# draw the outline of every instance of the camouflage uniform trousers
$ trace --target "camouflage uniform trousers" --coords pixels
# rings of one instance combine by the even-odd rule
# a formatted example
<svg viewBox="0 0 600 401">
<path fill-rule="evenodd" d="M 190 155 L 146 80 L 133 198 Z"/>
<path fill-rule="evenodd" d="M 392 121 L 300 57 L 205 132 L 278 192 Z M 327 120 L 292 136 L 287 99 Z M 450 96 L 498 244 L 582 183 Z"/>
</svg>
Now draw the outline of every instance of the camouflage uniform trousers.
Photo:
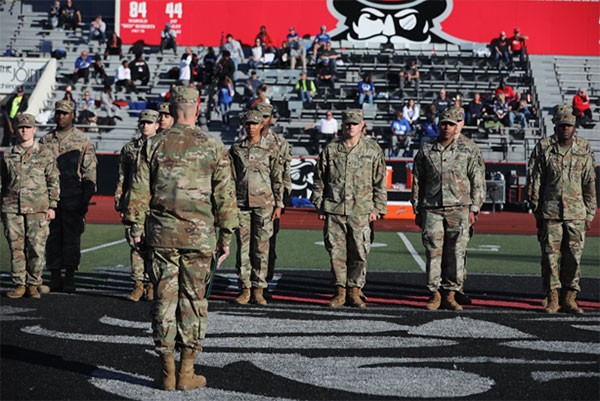
<svg viewBox="0 0 600 401">
<path fill-rule="evenodd" d="M 237 243 L 236 267 L 238 274 L 238 280 L 241 288 L 267 288 L 268 284 L 267 279 L 269 256 L 269 249 L 270 239 L 273 233 L 273 224 L 272 217 L 273 209 L 268 208 L 239 209 L 239 227 L 236 233 Z"/>
<path fill-rule="evenodd" d="M 79 207 L 80 202 L 66 202 L 61 200 L 58 205 L 55 219 L 50 222 L 50 233 L 46 245 L 46 254 L 47 266 L 49 270 L 59 270 L 63 269 L 72 270 L 77 270 L 80 264 L 81 252 L 81 236 L 85 229 L 85 215 Z"/>
<path fill-rule="evenodd" d="M 580 262 L 584 247 L 585 237 L 585 220 L 571 220 L 567 221 L 557 220 L 544 220 L 542 229 L 539 234 L 542 253 L 542 274 L 544 290 L 548 290 L 564 288 L 568 290 L 580 291 Z"/>
<path fill-rule="evenodd" d="M 428 209 L 424 211 L 422 231 L 422 241 L 426 250 L 427 286 L 430 291 L 434 292 L 442 288 L 446 290 L 459 291 L 463 288 L 465 276 L 465 256 L 469 238 L 469 207 L 444 207 L 446 208 Z"/>
<path fill-rule="evenodd" d="M 136 248 L 131 235 L 131 228 L 126 226 L 125 233 L 125 237 L 130 247 L 130 260 L 132 272 L 131 277 L 133 281 L 138 281 L 149 282 L 149 276 L 147 272 L 151 267 L 150 259 L 150 255 L 147 249 L 139 250 L 141 249 Z"/>
<path fill-rule="evenodd" d="M 175 348 L 201 350 L 200 342 L 204 339 L 208 321 L 208 301 L 205 297 L 206 287 L 210 280 L 212 255 L 207 255 L 196 250 L 165 248 L 151 248 L 151 255 L 152 269 L 149 276 L 155 287 L 156 296 L 152 306 L 152 313 L 153 319 L 152 326 L 156 352 L 161 354 L 174 352 Z"/>
<path fill-rule="evenodd" d="M 45 248 L 47 239 L 49 234 L 49 223 L 45 218 L 45 213 L 33 213 L 29 214 L 9 213 L 2 213 L 2 219 L 4 226 L 4 232 L 8 242 L 11 255 L 11 274 L 14 284 L 19 285 L 31 285 L 38 286 L 42 284 L 42 273 L 45 263 Z"/>
<path fill-rule="evenodd" d="M 351 287 L 363 288 L 366 281 L 367 258 L 371 247 L 371 229 L 368 220 L 368 215 L 361 215 L 357 216 L 345 215 L 327 214 L 324 227 L 324 236 L 325 248 L 329 252 L 332 275 L 332 286 Z"/>
</svg>

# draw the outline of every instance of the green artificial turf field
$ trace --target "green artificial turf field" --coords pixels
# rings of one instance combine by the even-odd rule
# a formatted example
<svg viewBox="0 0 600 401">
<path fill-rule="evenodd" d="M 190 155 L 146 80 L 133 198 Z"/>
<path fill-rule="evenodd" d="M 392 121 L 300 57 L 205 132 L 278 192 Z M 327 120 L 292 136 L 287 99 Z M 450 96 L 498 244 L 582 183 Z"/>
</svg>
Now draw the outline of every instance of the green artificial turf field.
<svg viewBox="0 0 600 401">
<path fill-rule="evenodd" d="M 469 243 L 469 273 L 521 274 L 539 275 L 539 264 L 539 246 L 534 236 L 501 235 L 490 235 L 476 234 Z M 309 269 L 329 269 L 328 255 L 322 244 L 322 232 L 318 230 L 282 230 L 278 237 L 278 268 Z M 110 245 L 123 239 L 123 227 L 118 225 L 96 225 L 88 225 L 82 239 L 82 256 L 81 271 L 91 271 L 97 267 L 105 266 L 128 265 L 129 249 L 125 241 Z M 399 271 L 416 272 L 420 271 L 419 265 L 403 241 L 399 233 L 393 232 L 377 232 L 374 245 L 369 258 L 369 271 Z M 600 237 L 588 237 L 582 263 L 582 275 L 587 276 L 600 276 Z M 418 233 L 401 233 L 418 254 L 421 260 L 425 260 L 425 253 Z M 10 270 L 8 246 L 3 236 L 0 248 L 0 260 L 2 273 Z M 235 268 L 235 240 L 232 244 L 232 256 L 224 263 L 224 268 Z"/>
</svg>

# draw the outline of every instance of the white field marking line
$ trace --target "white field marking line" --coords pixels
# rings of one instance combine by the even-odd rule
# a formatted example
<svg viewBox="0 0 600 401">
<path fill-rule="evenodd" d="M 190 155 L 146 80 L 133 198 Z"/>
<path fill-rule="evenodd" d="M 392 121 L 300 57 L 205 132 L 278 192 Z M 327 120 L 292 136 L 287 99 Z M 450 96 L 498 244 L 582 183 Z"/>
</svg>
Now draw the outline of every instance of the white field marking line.
<svg viewBox="0 0 600 401">
<path fill-rule="evenodd" d="M 81 251 L 81 255 L 82 254 L 94 251 L 112 246 L 122 243 L 126 242 L 126 239 L 122 239 L 120 240 L 119 240 L 107 243 L 101 245 L 86 249 Z"/>
<path fill-rule="evenodd" d="M 426 271 L 426 266 L 425 262 L 416 250 L 410 241 L 403 233 L 399 232 L 397 233 L 403 242 L 407 249 L 418 265 L 420 269 L 424 272 Z"/>
</svg>

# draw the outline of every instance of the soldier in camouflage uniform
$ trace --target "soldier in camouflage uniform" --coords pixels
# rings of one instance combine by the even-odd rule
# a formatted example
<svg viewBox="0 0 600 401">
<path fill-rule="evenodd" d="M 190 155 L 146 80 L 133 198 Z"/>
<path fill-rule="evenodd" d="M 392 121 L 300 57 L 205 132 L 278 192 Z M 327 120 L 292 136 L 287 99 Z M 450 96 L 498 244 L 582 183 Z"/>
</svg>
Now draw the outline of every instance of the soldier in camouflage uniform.
<svg viewBox="0 0 600 401">
<path fill-rule="evenodd" d="M 42 273 L 45 263 L 45 247 L 49 232 L 49 222 L 54 219 L 60 191 L 59 176 L 54 156 L 51 151 L 34 140 L 36 129 L 34 116 L 30 114 L 17 114 L 16 119 L 19 144 L 7 150 L 0 163 L 0 200 L 4 230 L 11 253 L 11 275 L 16 288 L 7 293 L 8 298 L 21 298 L 25 293 L 32 298 L 41 298 L 38 288 L 42 283 Z"/>
<path fill-rule="evenodd" d="M 315 167 L 314 186 L 311 200 L 318 210 L 320 220 L 325 220 L 324 235 L 325 246 L 330 255 L 332 282 L 335 288 L 335 294 L 329 301 L 329 307 L 337 308 L 345 304 L 363 309 L 366 305 L 360 295 L 366 280 L 367 259 L 370 249 L 371 228 L 369 223 L 380 219 L 387 211 L 386 168 L 382 150 L 375 141 L 362 135 L 364 124 L 362 110 L 352 109 L 342 113 L 342 137 L 332 140 L 322 152 Z"/>
<path fill-rule="evenodd" d="M 140 113 L 138 125 L 140 131 L 142 135 L 126 144 L 121 150 L 118 163 L 119 167 L 119 177 L 115 193 L 115 209 L 123 217 L 128 206 L 129 194 L 133 177 L 136 169 L 140 150 L 146 141 L 155 136 L 159 127 L 159 113 L 154 110 L 145 110 Z M 145 249 L 139 249 L 133 242 L 133 238 L 131 235 L 131 227 L 126 226 L 125 237 L 131 248 L 130 255 L 130 260 L 132 271 L 131 277 L 135 284 L 134 290 L 125 297 L 134 302 L 138 301 L 144 296 L 147 301 L 153 301 L 153 284 L 150 282 L 146 267 L 149 261 L 149 257 Z"/>
<path fill-rule="evenodd" d="M 170 109 L 170 103 L 165 102 L 160 104 L 158 108 L 159 115 L 159 133 L 165 131 L 169 129 L 173 126 L 174 122 L 174 118 L 171 114 Z"/>
<path fill-rule="evenodd" d="M 207 379 L 194 373 L 194 363 L 206 331 L 208 316 L 208 302 L 205 296 L 206 286 L 210 279 L 212 261 L 215 253 L 220 254 L 218 265 L 230 255 L 229 243 L 238 223 L 234 184 L 230 157 L 223 144 L 194 125 L 200 109 L 198 90 L 179 86 L 171 91 L 171 109 L 176 113 L 176 125 L 159 135 L 150 152 L 141 151 L 140 162 L 131 187 L 129 205 L 123 220 L 132 226 L 131 231 L 135 243 L 139 243 L 144 233 L 146 246 L 150 247 L 152 264 L 150 275 L 155 287 L 155 298 L 153 306 L 153 333 L 155 349 L 161 358 L 162 370 L 160 385 L 164 390 L 188 390 L 205 386 Z M 176 381 L 174 353 L 176 346 L 181 352 L 181 367 Z"/>
<path fill-rule="evenodd" d="M 279 219 L 283 205 L 283 167 L 281 163 L 279 149 L 273 147 L 268 138 L 261 135 L 263 124 L 262 112 L 252 110 L 245 113 L 243 120 L 248 136 L 234 144 L 230 150 L 236 178 L 236 193 L 239 212 L 239 229 L 237 233 L 237 258 L 236 262 L 241 292 L 235 301 L 239 304 L 246 304 L 251 300 L 261 306 L 268 304 L 263 295 L 264 288 L 268 287 L 267 276 L 269 253 L 269 241 L 273 233 L 273 222 Z"/>
<path fill-rule="evenodd" d="M 283 170 L 283 208 L 288 202 L 292 191 L 291 170 L 292 155 L 291 151 L 291 147 L 286 139 L 281 135 L 279 135 L 270 128 L 274 123 L 273 106 L 266 103 L 256 103 L 255 109 L 262 113 L 263 123 L 263 128 L 261 134 L 267 138 L 271 146 L 279 155 L 279 162 L 282 166 Z M 276 242 L 278 233 L 280 229 L 280 218 L 273 220 L 273 233 L 270 240 L 268 264 L 267 283 L 273 279 L 275 267 L 275 263 L 277 258 L 276 249 Z M 286 211 L 282 209 L 281 215 Z"/>
<path fill-rule="evenodd" d="M 440 115 L 440 133 L 436 142 L 427 144 L 420 150 L 415 158 L 413 170 L 413 184 L 411 200 L 416 217 L 415 222 L 422 230 L 423 245 L 426 249 L 427 261 L 428 288 L 433 295 L 425 307 L 430 310 L 436 310 L 442 305 L 447 309 L 459 311 L 463 308 L 455 301 L 455 293 L 463 288 L 465 254 L 469 238 L 469 228 L 473 225 L 485 199 L 485 167 L 481 152 L 473 142 L 459 133 L 460 112 L 453 107 Z"/>
<path fill-rule="evenodd" d="M 583 310 L 577 305 L 576 296 L 580 288 L 580 262 L 584 247 L 585 234 L 591 227 L 596 210 L 595 165 L 593 153 L 587 141 L 575 134 L 575 126 L 576 118 L 569 107 L 559 107 L 554 118 L 555 134 L 548 138 L 542 139 L 536 146 L 530 158 L 527 191 L 536 222 L 542 253 L 542 269 L 543 287 L 547 294 L 547 299 L 544 310 L 552 315 L 560 310 L 567 313 L 582 314 Z"/>
<path fill-rule="evenodd" d="M 67 100 L 56 101 L 55 110 L 55 119 L 57 127 L 41 138 L 39 142 L 50 149 L 56 158 L 60 177 L 60 198 L 56 212 L 56 218 L 50 222 L 50 233 L 46 247 L 47 266 L 51 273 L 50 291 L 56 291 L 75 292 L 74 273 L 79 268 L 81 253 L 80 248 L 81 236 L 85 228 L 85 218 L 90 200 L 96 189 L 96 176 L 97 160 L 94 148 L 89 138 L 81 131 L 73 126 L 74 112 L 74 104 Z M 61 274 L 61 270 L 65 270 L 64 281 Z"/>
</svg>

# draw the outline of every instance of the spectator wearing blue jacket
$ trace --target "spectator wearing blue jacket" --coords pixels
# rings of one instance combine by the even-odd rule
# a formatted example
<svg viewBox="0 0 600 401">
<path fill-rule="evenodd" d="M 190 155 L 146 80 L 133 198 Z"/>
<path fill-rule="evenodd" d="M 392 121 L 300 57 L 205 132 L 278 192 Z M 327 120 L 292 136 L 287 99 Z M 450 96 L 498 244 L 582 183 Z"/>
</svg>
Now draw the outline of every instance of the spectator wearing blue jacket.
<svg viewBox="0 0 600 401">
<path fill-rule="evenodd" d="M 391 126 L 392 135 L 391 136 L 391 156 L 394 157 L 398 156 L 400 148 L 404 148 L 404 152 L 403 156 L 409 156 L 410 150 L 411 141 L 411 137 L 413 133 L 410 123 L 404 118 L 403 112 L 400 109 L 396 114 L 396 118 L 392 121 Z"/>
<path fill-rule="evenodd" d="M 75 66 L 73 76 L 73 83 L 76 84 L 79 78 L 84 78 L 85 85 L 89 83 L 90 68 L 93 64 L 93 60 L 86 50 L 84 50 L 79 57 L 75 60 Z"/>
<path fill-rule="evenodd" d="M 420 148 L 423 148 L 427 144 L 435 141 L 439 134 L 438 125 L 436 122 L 436 118 L 435 113 L 428 113 L 426 119 L 421 128 L 420 143 Z"/>
<path fill-rule="evenodd" d="M 374 84 L 371 81 L 371 74 L 365 74 L 362 81 L 359 82 L 358 87 L 358 92 L 359 96 L 358 101 L 360 107 L 367 99 L 368 104 L 373 104 L 373 101 L 375 90 Z"/>
<path fill-rule="evenodd" d="M 222 81 L 219 86 L 218 97 L 218 101 L 223 123 L 229 130 L 229 124 L 230 120 L 229 116 L 231 104 L 233 103 L 233 97 L 235 94 L 235 92 L 232 79 L 229 77 L 225 77 Z"/>
</svg>

